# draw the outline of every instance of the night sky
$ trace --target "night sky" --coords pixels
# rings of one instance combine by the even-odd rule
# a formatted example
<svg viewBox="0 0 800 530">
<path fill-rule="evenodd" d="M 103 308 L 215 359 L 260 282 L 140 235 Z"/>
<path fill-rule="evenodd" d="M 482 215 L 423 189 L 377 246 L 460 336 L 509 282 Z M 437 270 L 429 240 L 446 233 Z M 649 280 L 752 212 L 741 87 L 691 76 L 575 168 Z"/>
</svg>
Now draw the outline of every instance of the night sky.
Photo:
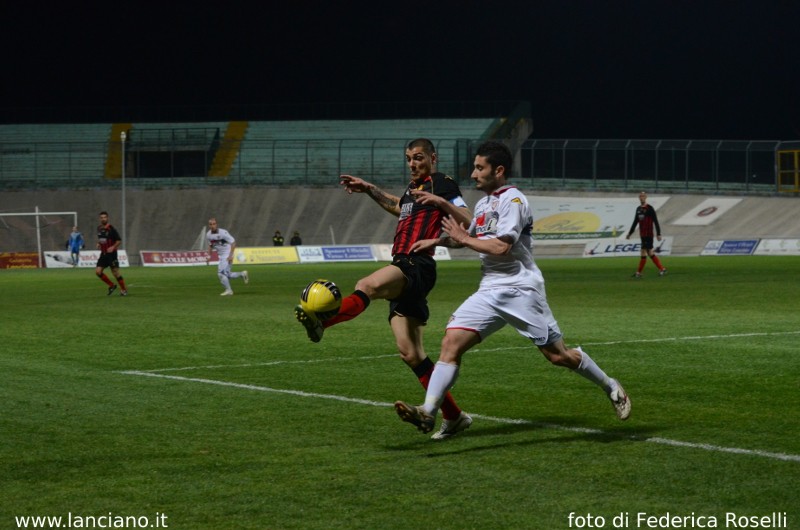
<svg viewBox="0 0 800 530">
<path fill-rule="evenodd" d="M 83 8 L 80 2 L 47 3 L 46 8 L 19 2 L 4 2 L 0 11 L 3 53 L 2 107 L 24 120 L 24 108 L 160 106 L 209 106 L 345 102 L 422 102 L 439 101 L 530 100 L 536 138 L 611 138 L 800 139 L 800 1 L 597 1 L 487 2 L 468 0 L 457 2 L 275 2 L 267 0 L 260 3 L 216 2 L 211 6 L 185 2 L 106 2 Z"/>
</svg>

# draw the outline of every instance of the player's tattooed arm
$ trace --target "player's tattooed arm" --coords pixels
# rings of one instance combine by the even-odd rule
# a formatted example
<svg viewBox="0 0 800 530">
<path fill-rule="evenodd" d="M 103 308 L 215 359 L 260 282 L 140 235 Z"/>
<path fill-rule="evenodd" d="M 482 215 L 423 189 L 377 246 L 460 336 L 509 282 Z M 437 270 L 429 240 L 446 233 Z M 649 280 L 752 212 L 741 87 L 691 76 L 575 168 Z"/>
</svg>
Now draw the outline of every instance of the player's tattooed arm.
<svg viewBox="0 0 800 530">
<path fill-rule="evenodd" d="M 366 192 L 369 197 L 373 199 L 376 203 L 389 213 L 399 216 L 400 212 L 400 198 L 385 192 L 376 186 L 369 187 Z"/>
<path fill-rule="evenodd" d="M 349 194 L 356 193 L 365 193 L 386 211 L 396 216 L 400 216 L 400 198 L 389 194 L 385 192 L 376 186 L 358 177 L 346 175 L 340 175 L 340 183 Z"/>
</svg>

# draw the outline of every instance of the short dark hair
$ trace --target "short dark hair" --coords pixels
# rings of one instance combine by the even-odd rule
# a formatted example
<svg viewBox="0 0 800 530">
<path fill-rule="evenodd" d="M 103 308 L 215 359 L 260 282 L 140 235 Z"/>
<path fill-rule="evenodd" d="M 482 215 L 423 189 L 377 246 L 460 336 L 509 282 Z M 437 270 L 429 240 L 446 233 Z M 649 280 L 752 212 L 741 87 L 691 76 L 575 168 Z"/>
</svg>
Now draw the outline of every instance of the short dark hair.
<svg viewBox="0 0 800 530">
<path fill-rule="evenodd" d="M 503 166 L 505 170 L 505 175 L 507 178 L 511 176 L 513 161 L 513 156 L 509 148 L 503 143 L 495 141 L 487 141 L 480 145 L 476 152 L 476 156 L 481 156 L 486 158 L 488 164 L 495 170 L 498 166 Z"/>
<path fill-rule="evenodd" d="M 424 138 L 419 138 L 409 142 L 406 149 L 412 149 L 417 147 L 421 147 L 425 153 L 430 155 L 436 153 L 436 149 L 432 141 L 428 139 Z"/>
<path fill-rule="evenodd" d="M 106 211 L 101 211 L 99 215 L 104 215 L 108 216 L 108 212 Z"/>
</svg>

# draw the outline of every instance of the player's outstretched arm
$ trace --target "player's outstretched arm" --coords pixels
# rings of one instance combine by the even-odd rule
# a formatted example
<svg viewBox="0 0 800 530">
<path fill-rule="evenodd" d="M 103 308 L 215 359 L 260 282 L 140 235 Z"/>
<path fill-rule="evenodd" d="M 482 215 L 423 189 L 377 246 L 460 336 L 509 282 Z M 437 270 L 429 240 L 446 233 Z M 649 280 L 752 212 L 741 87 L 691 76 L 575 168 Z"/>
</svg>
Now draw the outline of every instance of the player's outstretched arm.
<svg viewBox="0 0 800 530">
<path fill-rule="evenodd" d="M 510 237 L 506 235 L 494 238 L 480 239 L 471 236 L 467 229 L 461 224 L 457 222 L 451 217 L 447 217 L 443 219 L 442 228 L 449 234 L 449 238 L 461 246 L 471 249 L 484 254 L 499 255 L 507 254 L 511 250 L 513 243 Z"/>
<path fill-rule="evenodd" d="M 472 214 L 469 208 L 457 206 L 444 198 L 429 192 L 418 190 L 411 190 L 411 194 L 414 196 L 416 201 L 422 204 L 431 205 L 435 206 L 454 219 L 458 222 L 468 226 L 472 219 Z"/>
<path fill-rule="evenodd" d="M 396 216 L 400 216 L 400 198 L 385 192 L 376 186 L 358 177 L 347 175 L 340 175 L 340 183 L 349 194 L 356 193 L 365 193 L 386 211 Z"/>
</svg>

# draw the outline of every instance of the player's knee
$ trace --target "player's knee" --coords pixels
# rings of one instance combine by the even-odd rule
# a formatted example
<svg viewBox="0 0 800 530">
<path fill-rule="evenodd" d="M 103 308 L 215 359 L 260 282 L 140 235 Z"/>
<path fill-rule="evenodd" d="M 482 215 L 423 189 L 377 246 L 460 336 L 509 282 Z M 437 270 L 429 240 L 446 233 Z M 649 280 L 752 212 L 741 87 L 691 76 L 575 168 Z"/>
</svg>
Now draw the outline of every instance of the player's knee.
<svg viewBox="0 0 800 530">
<path fill-rule="evenodd" d="M 400 349 L 398 349 L 401 358 L 404 362 L 410 366 L 416 366 L 421 360 L 418 355 L 411 351 Z"/>
<path fill-rule="evenodd" d="M 461 354 L 458 350 L 452 349 L 443 349 L 440 354 L 437 360 L 440 362 L 451 364 L 461 364 Z"/>
<path fill-rule="evenodd" d="M 419 362 L 423 361 L 426 355 L 421 345 L 416 342 L 410 337 L 396 336 L 395 339 L 395 343 L 397 350 L 404 362 L 405 362 L 411 366 L 416 366 Z"/>
<path fill-rule="evenodd" d="M 442 362 L 460 365 L 462 356 L 470 349 L 481 342 L 481 337 L 477 332 L 461 330 L 462 329 L 447 329 L 442 341 L 438 360 Z"/>
<path fill-rule="evenodd" d="M 424 359 L 424 353 L 410 344 L 399 341 L 396 344 L 397 348 L 402 360 L 407 364 L 411 366 L 415 366 Z"/>
<path fill-rule="evenodd" d="M 454 363 L 458 361 L 460 352 L 462 347 L 459 341 L 449 334 L 446 333 L 442 341 L 439 359 L 441 361 L 449 363 Z"/>
<path fill-rule="evenodd" d="M 368 278 L 363 278 L 357 282 L 355 286 L 355 290 L 363 292 L 368 298 L 373 299 L 379 287 L 376 282 Z"/>
</svg>

